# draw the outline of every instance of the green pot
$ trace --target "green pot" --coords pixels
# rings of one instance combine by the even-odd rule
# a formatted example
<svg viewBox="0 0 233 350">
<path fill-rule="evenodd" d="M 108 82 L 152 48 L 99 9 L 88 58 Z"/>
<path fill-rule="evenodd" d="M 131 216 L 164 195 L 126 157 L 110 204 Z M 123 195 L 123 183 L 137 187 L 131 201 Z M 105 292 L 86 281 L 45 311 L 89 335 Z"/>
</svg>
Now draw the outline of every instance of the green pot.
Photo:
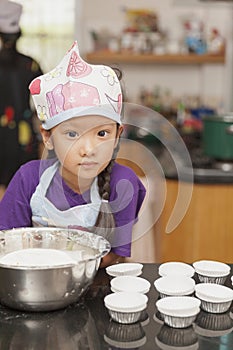
<svg viewBox="0 0 233 350">
<path fill-rule="evenodd" d="M 203 117 L 203 145 L 204 153 L 208 156 L 221 160 L 233 160 L 233 114 L 230 113 L 225 115 L 219 116 L 221 115 L 215 116 L 209 116 Z"/>
</svg>

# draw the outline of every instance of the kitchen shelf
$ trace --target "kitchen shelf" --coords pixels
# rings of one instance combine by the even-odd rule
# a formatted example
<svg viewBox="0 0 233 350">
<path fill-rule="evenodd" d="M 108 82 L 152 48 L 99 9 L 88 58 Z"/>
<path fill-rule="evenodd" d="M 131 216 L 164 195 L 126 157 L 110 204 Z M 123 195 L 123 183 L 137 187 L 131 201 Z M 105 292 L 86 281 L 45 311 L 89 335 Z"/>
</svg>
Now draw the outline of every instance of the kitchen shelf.
<svg viewBox="0 0 233 350">
<path fill-rule="evenodd" d="M 218 63 L 223 64 L 225 63 L 225 54 L 204 54 L 200 55 L 194 54 L 167 54 L 163 55 L 147 54 L 123 53 L 115 53 L 107 51 L 98 51 L 96 52 L 91 52 L 87 53 L 85 59 L 90 63 L 105 63 L 118 64 L 122 63 L 139 64 L 147 63 L 154 64 L 199 64 L 197 65 L 206 64 L 214 64 Z"/>
</svg>

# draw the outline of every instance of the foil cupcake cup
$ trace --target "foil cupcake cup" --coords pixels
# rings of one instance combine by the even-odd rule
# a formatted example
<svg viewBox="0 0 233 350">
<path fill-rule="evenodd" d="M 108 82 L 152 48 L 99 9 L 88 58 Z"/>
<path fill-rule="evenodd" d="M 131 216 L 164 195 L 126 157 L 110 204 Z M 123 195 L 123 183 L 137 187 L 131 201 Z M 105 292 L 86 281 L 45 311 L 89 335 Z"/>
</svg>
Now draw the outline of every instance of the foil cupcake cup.
<svg viewBox="0 0 233 350">
<path fill-rule="evenodd" d="M 126 324 L 130 324 L 138 322 L 140 320 L 142 313 L 142 311 L 132 312 L 122 312 L 111 310 L 109 309 L 108 311 L 111 318 L 115 321 L 119 323 Z"/>
<path fill-rule="evenodd" d="M 183 276 L 163 276 L 165 277 L 160 277 L 154 281 L 154 286 L 160 295 L 161 299 L 169 296 L 190 296 L 194 294 L 195 288 L 195 280 L 189 277 Z"/>
<path fill-rule="evenodd" d="M 210 283 L 200 283 L 195 286 L 195 294 L 197 298 L 201 301 L 201 309 L 208 312 L 213 313 L 223 313 L 227 311 L 230 307 L 233 299 L 233 292 L 231 288 L 222 285 Z"/>
<path fill-rule="evenodd" d="M 171 327 L 176 328 L 186 328 L 191 326 L 195 320 L 196 319 L 196 315 L 185 317 L 179 317 L 167 315 L 166 314 L 162 314 L 163 316 L 164 323 Z"/>
<path fill-rule="evenodd" d="M 161 299 L 156 302 L 157 308 L 165 324 L 171 327 L 176 328 L 186 328 L 192 325 L 195 320 L 197 315 L 200 311 L 200 307 L 201 301 L 194 297 L 182 296 L 174 297 L 170 297 Z"/>
<path fill-rule="evenodd" d="M 226 280 L 228 275 L 226 276 L 215 277 L 211 276 L 205 276 L 198 273 L 197 274 L 198 278 L 201 283 L 214 283 L 223 285 L 224 284 Z"/>
<path fill-rule="evenodd" d="M 209 283 L 224 284 L 227 278 L 227 277 L 230 273 L 231 269 L 229 265 L 222 262 L 210 260 L 200 260 L 193 263 L 193 266 L 200 282 L 205 283 Z"/>
<path fill-rule="evenodd" d="M 232 301 L 223 302 L 219 303 L 215 303 L 203 300 L 201 300 L 201 308 L 206 311 L 210 313 L 223 313 L 227 311 L 230 308 Z"/>
<path fill-rule="evenodd" d="M 143 312 L 147 306 L 148 298 L 145 294 L 137 293 L 118 292 L 116 293 L 108 294 L 104 299 L 105 306 L 108 310 L 110 317 L 115 321 L 119 323 L 128 324 L 134 323 L 140 320 Z"/>
</svg>

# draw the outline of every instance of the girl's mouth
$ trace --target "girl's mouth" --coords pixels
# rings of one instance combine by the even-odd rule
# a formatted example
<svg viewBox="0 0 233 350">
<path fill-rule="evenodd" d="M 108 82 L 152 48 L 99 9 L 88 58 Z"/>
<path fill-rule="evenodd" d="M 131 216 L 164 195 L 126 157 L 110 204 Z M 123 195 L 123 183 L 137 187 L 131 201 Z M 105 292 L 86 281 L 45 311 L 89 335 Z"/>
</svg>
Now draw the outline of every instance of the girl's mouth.
<svg viewBox="0 0 233 350">
<path fill-rule="evenodd" d="M 84 168 L 88 168 L 86 169 L 94 167 L 98 164 L 95 162 L 84 162 L 80 163 L 80 166 Z"/>
</svg>

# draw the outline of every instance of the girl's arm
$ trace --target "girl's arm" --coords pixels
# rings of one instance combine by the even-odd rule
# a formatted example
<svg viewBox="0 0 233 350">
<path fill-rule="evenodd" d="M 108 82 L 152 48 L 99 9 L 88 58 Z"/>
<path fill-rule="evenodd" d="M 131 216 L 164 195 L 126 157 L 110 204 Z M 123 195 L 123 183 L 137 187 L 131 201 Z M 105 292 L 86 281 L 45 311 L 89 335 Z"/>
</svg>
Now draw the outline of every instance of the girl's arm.
<svg viewBox="0 0 233 350">
<path fill-rule="evenodd" d="M 25 177 L 22 169 L 19 169 L 14 176 L 11 181 L 7 188 L 5 193 L 0 203 L 0 230 L 6 230 L 19 227 L 29 227 L 32 225 L 31 220 L 31 216 L 30 199 L 32 188 L 31 184 L 35 177 L 31 173 L 29 177 Z"/>
<path fill-rule="evenodd" d="M 112 252 L 108 253 L 107 255 L 103 257 L 101 261 L 100 268 L 103 268 L 108 266 L 111 265 L 122 262 L 124 262 L 124 257 L 123 257 Z"/>
</svg>

